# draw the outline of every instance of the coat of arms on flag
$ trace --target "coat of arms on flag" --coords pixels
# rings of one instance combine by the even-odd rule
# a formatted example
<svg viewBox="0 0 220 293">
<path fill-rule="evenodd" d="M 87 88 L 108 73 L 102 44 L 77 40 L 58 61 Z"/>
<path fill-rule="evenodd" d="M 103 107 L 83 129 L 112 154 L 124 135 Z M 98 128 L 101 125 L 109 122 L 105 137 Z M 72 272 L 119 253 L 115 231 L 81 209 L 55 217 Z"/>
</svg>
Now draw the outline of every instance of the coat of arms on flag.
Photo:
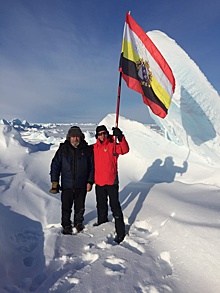
<svg viewBox="0 0 220 293">
<path fill-rule="evenodd" d="M 141 84 L 141 85 L 150 86 L 150 84 L 152 80 L 152 74 L 150 70 L 149 63 L 147 61 L 143 61 L 143 59 L 138 59 L 140 60 L 136 62 L 137 72 L 138 70 L 138 76 L 140 80 Z"/>
</svg>

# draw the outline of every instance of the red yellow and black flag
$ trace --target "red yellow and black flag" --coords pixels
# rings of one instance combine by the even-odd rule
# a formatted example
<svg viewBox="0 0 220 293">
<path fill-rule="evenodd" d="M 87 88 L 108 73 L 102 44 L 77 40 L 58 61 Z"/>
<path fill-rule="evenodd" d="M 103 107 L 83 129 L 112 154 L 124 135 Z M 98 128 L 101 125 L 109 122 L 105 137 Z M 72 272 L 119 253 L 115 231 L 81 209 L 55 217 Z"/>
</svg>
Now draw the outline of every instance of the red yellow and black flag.
<svg viewBox="0 0 220 293">
<path fill-rule="evenodd" d="M 126 18 L 123 36 L 122 47 L 119 70 L 128 87 L 142 94 L 143 100 L 144 103 L 149 106 L 154 114 L 162 118 L 166 116 L 171 103 L 171 99 L 175 89 L 175 80 L 171 69 L 162 55 L 150 38 L 138 24 L 134 20 L 128 12 Z"/>
</svg>

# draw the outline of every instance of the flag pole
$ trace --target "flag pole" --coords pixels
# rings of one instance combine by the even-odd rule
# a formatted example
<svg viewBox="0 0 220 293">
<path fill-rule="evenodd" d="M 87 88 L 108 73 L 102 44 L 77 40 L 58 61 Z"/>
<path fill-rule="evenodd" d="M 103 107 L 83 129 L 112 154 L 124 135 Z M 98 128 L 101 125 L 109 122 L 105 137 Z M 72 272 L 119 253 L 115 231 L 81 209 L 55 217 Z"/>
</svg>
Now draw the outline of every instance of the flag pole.
<svg viewBox="0 0 220 293">
<path fill-rule="evenodd" d="M 118 127 L 119 113 L 120 104 L 121 88 L 122 72 L 121 68 L 120 70 L 119 80 L 118 91 L 117 105 L 116 108 L 116 116 L 115 127 Z M 130 14 L 131 12 L 132 11 L 127 12 Z M 122 48 L 123 46 L 123 40 L 122 42 Z M 123 39 L 124 37 L 124 32 L 123 33 Z M 124 26 L 124 30 L 125 30 L 125 24 Z M 120 59 L 121 61 L 121 56 Z M 120 66 L 121 67 L 121 63 Z"/>
<path fill-rule="evenodd" d="M 117 102 L 116 109 L 116 113 L 115 128 L 117 128 L 118 127 L 119 115 L 120 102 L 121 88 L 122 73 L 120 70 L 119 78 L 118 91 Z M 117 155 L 116 150 L 116 139 L 117 139 L 114 135 L 113 137 L 114 141 L 114 145 L 113 154 L 115 156 Z"/>
<path fill-rule="evenodd" d="M 117 101 L 116 112 L 116 116 L 115 127 L 118 127 L 119 114 L 120 102 L 121 88 L 122 72 L 120 71 L 119 79 L 118 92 Z"/>
<path fill-rule="evenodd" d="M 119 78 L 118 91 L 117 102 L 116 109 L 116 113 L 115 128 L 119 127 L 118 126 L 119 116 L 120 103 L 121 89 L 122 73 L 121 69 L 120 71 Z M 113 136 L 114 142 L 114 147 L 113 154 L 114 156 L 118 155 L 116 153 L 116 138 L 117 137 Z M 129 13 L 130 15 L 130 10 Z"/>
</svg>

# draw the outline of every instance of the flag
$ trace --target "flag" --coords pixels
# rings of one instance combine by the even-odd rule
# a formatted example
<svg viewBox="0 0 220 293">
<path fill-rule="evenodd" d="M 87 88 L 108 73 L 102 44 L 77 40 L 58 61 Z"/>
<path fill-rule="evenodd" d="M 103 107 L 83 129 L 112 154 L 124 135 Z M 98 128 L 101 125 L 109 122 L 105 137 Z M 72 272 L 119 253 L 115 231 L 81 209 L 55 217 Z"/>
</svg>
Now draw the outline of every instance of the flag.
<svg viewBox="0 0 220 293">
<path fill-rule="evenodd" d="M 134 20 L 128 12 L 127 14 L 124 29 L 122 45 L 122 50 L 120 60 L 119 70 L 128 87 L 142 94 L 143 102 L 150 107 L 154 114 L 162 118 L 166 116 L 171 103 L 171 99 L 175 89 L 175 80 L 171 69 L 163 56 L 149 37 L 144 31 Z"/>
</svg>

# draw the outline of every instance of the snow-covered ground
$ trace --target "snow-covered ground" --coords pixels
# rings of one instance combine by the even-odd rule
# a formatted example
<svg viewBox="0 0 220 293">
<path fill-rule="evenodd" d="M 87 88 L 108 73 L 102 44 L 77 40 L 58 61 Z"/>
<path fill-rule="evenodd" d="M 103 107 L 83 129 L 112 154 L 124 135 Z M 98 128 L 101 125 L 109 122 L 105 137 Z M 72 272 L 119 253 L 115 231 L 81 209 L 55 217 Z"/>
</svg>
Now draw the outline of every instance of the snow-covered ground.
<svg viewBox="0 0 220 293">
<path fill-rule="evenodd" d="M 220 269 L 219 236 L 220 220 L 219 211 L 220 207 L 219 200 L 220 192 L 218 180 L 219 176 L 219 162 L 211 166 L 205 158 L 166 139 L 151 127 L 120 117 L 120 125 L 130 145 L 130 153 L 119 158 L 120 198 L 129 235 L 119 246 L 113 243 L 114 225 L 110 211 L 110 222 L 98 227 L 93 227 L 96 217 L 96 207 L 94 189 L 87 196 L 85 218 L 85 233 L 66 237 L 60 233 L 60 194 L 53 196 L 48 191 L 50 187 L 49 174 L 50 162 L 59 144 L 64 139 L 68 125 L 42 125 L 37 132 L 35 128 L 29 128 L 19 132 L 6 125 L 0 125 L 1 162 L 0 169 L 0 203 L 1 237 L 0 292 L 40 292 L 166 292 L 218 292 L 220 288 Z M 84 125 L 84 132 L 89 143 L 95 142 L 94 133 L 96 125 Z M 102 121 L 110 130 L 114 122 L 114 115 L 109 115 Z M 48 143 L 48 133 L 53 134 L 53 144 Z"/>
<path fill-rule="evenodd" d="M 195 293 L 220 293 L 220 233 L 220 187 L 219 176 L 220 160 L 219 153 L 220 135 L 219 96 L 196 66 L 175 42 L 160 32 L 153 32 L 151 36 L 173 68 L 177 84 L 177 90 L 168 116 L 163 120 L 154 118 L 161 129 L 154 125 L 145 125 L 120 116 L 119 125 L 130 144 L 130 152 L 119 159 L 120 196 L 128 234 L 120 245 L 114 244 L 114 225 L 112 216 L 109 210 L 109 222 L 98 227 L 93 227 L 96 217 L 96 206 L 94 190 L 87 194 L 85 218 L 85 232 L 76 235 L 66 236 L 61 234 L 60 218 L 61 214 L 60 194 L 55 195 L 49 194 L 50 184 L 49 172 L 51 160 L 60 143 L 64 140 L 70 126 L 77 125 L 81 127 L 89 144 L 95 143 L 95 124 L 31 124 L 16 119 L 12 121 L 1 120 L 0 125 L 0 269 L 0 293 L 55 292 L 59 293 L 74 292 L 100 292 Z M 110 131 L 115 122 L 115 114 L 109 114 L 99 123 L 107 126 Z"/>
</svg>

